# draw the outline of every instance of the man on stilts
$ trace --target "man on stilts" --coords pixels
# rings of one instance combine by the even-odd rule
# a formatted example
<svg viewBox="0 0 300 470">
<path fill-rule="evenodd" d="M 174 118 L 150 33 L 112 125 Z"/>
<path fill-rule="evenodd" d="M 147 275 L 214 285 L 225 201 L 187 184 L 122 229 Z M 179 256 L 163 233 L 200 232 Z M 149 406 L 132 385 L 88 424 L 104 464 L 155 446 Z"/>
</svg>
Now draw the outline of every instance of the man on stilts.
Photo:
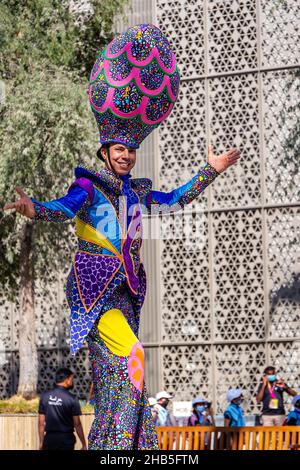
<svg viewBox="0 0 300 470">
<path fill-rule="evenodd" d="M 168 193 L 152 190 L 152 180 L 145 178 L 133 179 L 130 173 L 136 162 L 136 151 L 143 140 L 169 115 L 178 95 L 180 80 L 175 58 L 168 41 L 158 28 L 152 25 L 139 25 L 128 29 L 124 34 L 118 36 L 99 54 L 91 74 L 89 92 L 90 103 L 97 122 L 102 146 L 98 153 L 105 166 L 98 171 L 81 166 L 75 169 L 75 180 L 64 197 L 50 202 L 42 202 L 31 199 L 19 188 L 20 199 L 14 203 L 6 204 L 5 209 L 15 208 L 20 213 L 34 220 L 61 222 L 76 217 L 76 234 L 78 238 L 78 248 L 67 280 L 66 293 L 71 312 L 70 329 L 70 347 L 73 354 L 77 353 L 83 343 L 87 340 L 92 366 L 95 403 L 95 418 L 89 436 L 89 449 L 158 449 L 157 437 L 144 382 L 144 350 L 138 338 L 140 315 L 146 291 L 146 279 L 143 265 L 140 261 L 140 251 L 142 240 L 142 212 L 156 213 L 180 210 L 197 197 L 216 177 L 239 159 L 240 155 L 238 149 L 232 149 L 219 156 L 213 155 L 213 148 L 209 147 L 207 163 L 188 183 Z"/>
</svg>

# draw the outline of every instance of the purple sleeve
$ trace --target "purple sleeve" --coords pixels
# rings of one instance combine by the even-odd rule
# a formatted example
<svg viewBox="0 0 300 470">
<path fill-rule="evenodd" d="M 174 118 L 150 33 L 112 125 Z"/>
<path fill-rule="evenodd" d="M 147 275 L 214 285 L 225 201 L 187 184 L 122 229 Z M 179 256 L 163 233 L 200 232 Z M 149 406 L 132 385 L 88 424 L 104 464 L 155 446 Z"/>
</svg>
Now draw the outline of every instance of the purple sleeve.
<svg viewBox="0 0 300 470">
<path fill-rule="evenodd" d="M 94 191 L 93 184 L 89 179 L 82 177 L 77 179 L 70 185 L 69 191 L 75 187 L 78 186 L 85 190 L 88 194 L 91 202 L 93 201 L 94 195 Z"/>
<path fill-rule="evenodd" d="M 191 426 L 195 426 L 195 425 L 198 420 L 196 416 L 194 415 L 196 414 L 192 414 L 189 418 L 189 423 Z"/>
</svg>

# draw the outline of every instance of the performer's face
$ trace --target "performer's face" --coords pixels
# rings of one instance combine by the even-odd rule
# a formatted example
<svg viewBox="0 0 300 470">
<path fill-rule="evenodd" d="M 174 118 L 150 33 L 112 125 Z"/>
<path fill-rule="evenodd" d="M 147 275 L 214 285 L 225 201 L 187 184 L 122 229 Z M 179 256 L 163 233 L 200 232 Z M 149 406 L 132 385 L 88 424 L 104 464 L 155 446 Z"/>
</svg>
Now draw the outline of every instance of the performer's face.
<svg viewBox="0 0 300 470">
<path fill-rule="evenodd" d="M 122 144 L 110 144 L 109 151 L 110 161 L 109 161 L 107 152 L 106 148 L 102 150 L 102 155 L 105 160 L 105 163 L 108 168 L 113 171 L 119 175 L 124 175 L 129 173 L 134 166 L 136 162 L 136 150 L 128 147 Z"/>
<path fill-rule="evenodd" d="M 162 406 L 166 408 L 167 407 L 169 403 L 169 399 L 165 398 L 161 398 L 163 399 L 158 400 L 158 403 Z"/>
</svg>

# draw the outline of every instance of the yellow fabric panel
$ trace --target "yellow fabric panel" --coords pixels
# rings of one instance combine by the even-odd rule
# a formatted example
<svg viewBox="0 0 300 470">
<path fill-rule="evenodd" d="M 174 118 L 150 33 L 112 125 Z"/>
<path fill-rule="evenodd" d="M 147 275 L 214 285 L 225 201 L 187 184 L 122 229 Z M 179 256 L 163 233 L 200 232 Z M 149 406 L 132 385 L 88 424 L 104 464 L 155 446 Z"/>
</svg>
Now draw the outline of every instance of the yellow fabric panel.
<svg viewBox="0 0 300 470">
<path fill-rule="evenodd" d="M 103 234 L 90 225 L 86 224 L 77 217 L 76 220 L 76 235 L 80 238 L 86 241 L 99 245 L 104 248 L 110 251 L 119 257 L 121 256 L 117 249 L 114 246 Z"/>
<path fill-rule="evenodd" d="M 104 342 L 108 349 L 115 354 L 119 356 L 129 356 L 130 353 L 134 345 L 138 342 L 138 338 L 134 334 L 131 329 L 126 319 L 121 310 L 117 309 L 111 309 L 104 313 L 99 322 L 98 327 L 99 334 L 101 338 Z"/>
</svg>

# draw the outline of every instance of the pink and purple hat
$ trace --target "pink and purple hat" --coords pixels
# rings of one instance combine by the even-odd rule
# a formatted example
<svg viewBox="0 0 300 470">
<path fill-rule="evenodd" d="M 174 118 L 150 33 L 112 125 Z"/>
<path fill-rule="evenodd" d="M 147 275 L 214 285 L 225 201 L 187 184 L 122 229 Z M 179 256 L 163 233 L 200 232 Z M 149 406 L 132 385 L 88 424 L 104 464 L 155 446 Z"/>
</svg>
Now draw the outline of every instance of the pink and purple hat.
<svg viewBox="0 0 300 470">
<path fill-rule="evenodd" d="M 93 67 L 90 78 L 89 93 L 89 100 L 98 125 L 101 143 L 118 142 L 133 148 L 138 148 L 143 140 L 168 117 L 178 96 L 180 77 L 175 58 L 168 40 L 158 28 L 150 24 L 143 24 L 129 28 L 126 32 L 115 37 L 99 55 Z"/>
</svg>

